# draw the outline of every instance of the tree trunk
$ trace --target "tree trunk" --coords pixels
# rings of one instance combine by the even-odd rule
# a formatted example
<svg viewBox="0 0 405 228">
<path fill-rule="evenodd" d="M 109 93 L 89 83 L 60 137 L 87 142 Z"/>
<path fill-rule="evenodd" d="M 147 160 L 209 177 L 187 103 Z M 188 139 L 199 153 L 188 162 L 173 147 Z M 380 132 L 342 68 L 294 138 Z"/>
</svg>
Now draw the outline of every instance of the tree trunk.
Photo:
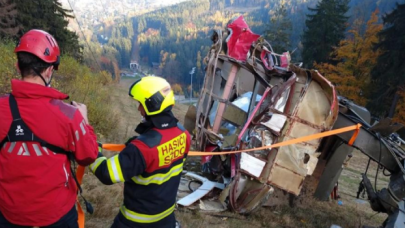
<svg viewBox="0 0 405 228">
<path fill-rule="evenodd" d="M 388 116 L 389 118 L 393 118 L 393 117 L 395 113 L 395 111 L 399 98 L 398 92 L 396 92 L 394 96 L 393 102 L 392 102 Z"/>
</svg>

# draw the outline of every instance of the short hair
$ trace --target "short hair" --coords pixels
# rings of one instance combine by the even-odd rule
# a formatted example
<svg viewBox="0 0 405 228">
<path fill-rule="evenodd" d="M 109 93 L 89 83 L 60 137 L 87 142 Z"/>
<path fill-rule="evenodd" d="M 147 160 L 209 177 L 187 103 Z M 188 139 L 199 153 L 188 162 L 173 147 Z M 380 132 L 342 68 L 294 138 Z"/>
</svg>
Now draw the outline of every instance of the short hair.
<svg viewBox="0 0 405 228">
<path fill-rule="evenodd" d="M 47 63 L 45 62 L 36 56 L 30 53 L 26 52 L 18 52 L 17 54 L 18 64 L 21 74 L 22 77 L 25 77 L 29 75 L 34 75 L 36 74 L 34 70 L 35 70 L 40 73 L 41 73 L 53 64 Z"/>
</svg>

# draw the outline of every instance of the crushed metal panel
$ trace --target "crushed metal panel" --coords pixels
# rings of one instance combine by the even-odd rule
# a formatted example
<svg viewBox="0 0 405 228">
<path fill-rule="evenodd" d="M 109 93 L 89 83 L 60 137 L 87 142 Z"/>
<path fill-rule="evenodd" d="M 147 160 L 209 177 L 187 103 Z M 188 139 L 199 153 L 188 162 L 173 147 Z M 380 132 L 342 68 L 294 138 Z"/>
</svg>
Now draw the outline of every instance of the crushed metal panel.
<svg viewBox="0 0 405 228">
<path fill-rule="evenodd" d="M 293 97 L 289 99 L 295 99 L 296 104 L 293 109 L 292 116 L 288 118 L 288 124 L 284 127 L 282 141 L 286 141 L 292 139 L 314 134 L 321 132 L 325 128 L 332 128 L 326 121 L 331 112 L 331 105 L 330 101 L 335 98 L 328 98 L 328 93 L 324 92 L 323 88 L 316 81 L 312 81 L 308 84 L 299 86 L 295 83 Z M 281 147 L 278 151 L 274 159 L 274 164 L 271 169 L 268 179 L 269 183 L 291 193 L 297 195 L 300 193 L 305 177 L 313 173 L 316 167 L 318 161 L 316 151 L 321 139 L 315 139 L 302 143 Z M 306 89 L 303 93 L 298 94 L 297 90 Z"/>
<path fill-rule="evenodd" d="M 236 64 L 232 64 L 230 65 L 231 67 L 229 72 L 229 74 L 227 70 L 227 74 L 222 74 L 227 76 L 224 76 L 227 78 L 223 93 L 221 96 L 222 102 L 218 103 L 218 107 L 213 125 L 213 130 L 216 134 L 217 133 L 220 127 L 222 119 L 222 117 L 224 113 L 226 105 L 223 101 L 227 101 L 230 98 L 232 91 L 234 87 L 234 82 L 236 78 L 236 75 L 239 69 L 238 65 Z M 228 66 L 230 64 L 226 63 L 225 62 L 224 66 Z"/>
<path fill-rule="evenodd" d="M 286 191 L 294 194 L 297 195 L 299 194 L 305 177 L 283 167 L 276 165 L 275 164 L 271 170 L 269 177 L 269 184 L 270 184 Z"/>
<path fill-rule="evenodd" d="M 240 169 L 245 172 L 252 175 L 257 178 L 259 177 L 262 172 L 266 162 L 259 159 L 246 153 L 242 153 L 241 156 L 240 165 Z"/>
<path fill-rule="evenodd" d="M 305 124 L 297 122 L 293 122 L 289 131 L 291 132 L 287 135 L 290 139 L 302 137 L 315 134 L 321 132 L 321 130 L 320 129 L 316 129 Z M 318 145 L 321 139 L 312 139 L 314 140 L 306 141 L 305 143 L 314 145 Z M 284 139 L 284 141 L 286 140 L 288 139 Z"/>
<path fill-rule="evenodd" d="M 237 74 L 236 85 L 236 90 L 238 95 L 253 91 L 255 81 L 254 79 L 254 75 L 250 72 L 245 69 L 241 68 L 238 72 Z M 264 92 L 260 93 L 261 94 Z"/>
<path fill-rule="evenodd" d="M 273 114 L 269 120 L 265 122 L 261 122 L 261 124 L 267 127 L 277 133 L 279 133 L 284 126 L 287 120 L 287 117 L 283 115 L 279 114 Z"/>
<path fill-rule="evenodd" d="M 232 104 L 228 104 L 222 117 L 226 120 L 230 122 L 239 126 L 241 126 L 246 122 L 247 118 L 247 113 Z"/>
<path fill-rule="evenodd" d="M 279 149 L 277 158 L 274 162 L 278 165 L 286 168 L 292 171 L 297 174 L 304 176 L 308 175 L 308 162 L 310 158 L 309 156 L 315 154 L 316 147 L 310 145 L 296 144 L 285 146 Z M 314 155 L 314 160 L 316 157 Z"/>
<path fill-rule="evenodd" d="M 313 124 L 320 125 L 324 125 L 326 117 L 330 114 L 330 103 L 328 98 L 323 90 L 318 83 L 311 83 L 299 109 L 297 115 L 299 118 L 307 121 Z"/>
<path fill-rule="evenodd" d="M 261 183 L 256 180 L 249 177 L 239 172 L 231 183 L 230 190 L 229 201 L 231 206 L 236 212 L 244 214 L 252 212 L 256 208 L 263 203 L 268 200 L 268 198 L 274 190 L 271 186 Z M 244 181 L 243 188 L 238 184 L 242 180 Z"/>
<path fill-rule="evenodd" d="M 221 96 L 223 91 L 223 87 L 221 90 L 221 84 L 222 86 L 224 80 L 222 76 L 223 72 L 220 67 L 222 66 L 222 61 L 218 61 L 217 70 L 214 75 L 205 78 L 205 83 L 203 88 L 201 92 L 202 93 L 198 102 L 197 107 L 197 117 L 198 117 L 208 109 L 211 107 L 211 103 L 213 100 L 210 93 L 215 94 L 219 96 Z"/>
<path fill-rule="evenodd" d="M 232 146 L 234 146 L 237 140 L 237 138 L 241 130 L 239 129 L 241 128 L 237 128 L 234 134 L 227 135 L 223 137 L 223 142 L 221 146 L 221 149 L 226 148 Z"/>
<path fill-rule="evenodd" d="M 284 113 L 287 113 L 288 115 L 292 115 L 295 109 L 294 108 L 300 101 L 302 98 L 302 91 L 304 91 L 307 85 L 306 84 L 308 80 L 307 76 L 305 75 L 306 76 L 299 75 L 297 74 L 296 80 L 294 84 L 294 88 L 291 92 L 289 99 L 290 104 L 290 108 L 288 110 L 284 110 Z"/>
</svg>

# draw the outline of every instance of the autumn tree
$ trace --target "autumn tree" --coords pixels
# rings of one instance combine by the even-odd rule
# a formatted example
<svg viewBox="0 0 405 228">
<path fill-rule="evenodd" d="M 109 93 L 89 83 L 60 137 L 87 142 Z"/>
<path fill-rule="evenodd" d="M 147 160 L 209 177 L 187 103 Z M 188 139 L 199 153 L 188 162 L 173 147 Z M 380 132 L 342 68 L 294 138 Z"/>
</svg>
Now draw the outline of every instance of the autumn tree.
<svg viewBox="0 0 405 228">
<path fill-rule="evenodd" d="M 81 49 L 79 45 L 78 38 L 75 32 L 70 31 L 67 27 L 69 23 L 67 19 L 73 18 L 72 10 L 68 10 L 63 8 L 59 0 L 32 0 L 28 1 L 24 0 L 12 0 L 16 4 L 17 16 L 16 18 L 17 24 L 22 26 L 22 32 L 26 32 L 32 29 L 41 29 L 46 31 L 53 35 L 59 44 L 62 54 L 69 54 L 77 59 L 81 59 Z"/>
<path fill-rule="evenodd" d="M 361 105 L 366 105 L 368 97 L 371 91 L 369 89 L 371 78 L 371 71 L 376 64 L 377 58 L 381 52 L 373 49 L 373 45 L 378 41 L 377 33 L 382 30 L 382 24 L 378 23 L 378 9 L 372 15 L 366 26 L 366 30 L 363 35 L 361 32 L 363 23 L 359 20 L 355 21 L 353 28 L 349 32 L 349 37 L 341 41 L 338 47 L 334 49 L 334 50 L 330 56 L 337 63 L 336 65 L 328 63 L 315 63 L 315 68 L 317 69 L 336 85 L 339 94 L 352 100 Z"/>
<path fill-rule="evenodd" d="M 378 33 L 380 42 L 374 47 L 382 51 L 382 53 L 378 58 L 377 63 L 372 72 L 372 90 L 371 99 L 367 107 L 375 114 L 381 116 L 391 116 L 395 113 L 395 107 L 400 97 L 401 99 L 400 103 L 405 101 L 405 98 L 400 96 L 403 92 L 401 90 L 405 84 L 405 66 L 404 62 L 405 56 L 405 29 L 404 25 L 405 17 L 405 4 L 397 4 L 396 8 L 390 13 L 383 17 L 385 28 Z M 401 108 L 400 110 L 396 110 L 396 113 L 400 112 L 402 116 L 405 110 Z"/>
<path fill-rule="evenodd" d="M 265 33 L 266 39 L 268 39 L 273 49 L 277 53 L 282 53 L 286 51 L 290 48 L 290 36 L 292 29 L 292 25 L 291 21 L 287 16 L 287 11 L 284 0 L 282 1 L 281 6 L 275 10 L 274 14 L 271 17 L 270 22 L 268 28 Z"/>
<path fill-rule="evenodd" d="M 177 84 L 173 84 L 172 87 L 174 94 L 179 95 L 184 95 L 181 85 L 176 83 Z"/>
<path fill-rule="evenodd" d="M 9 0 L 0 0 L 0 37 L 15 37 L 17 34 L 20 28 L 21 27 L 17 25 L 16 20 L 17 13 L 16 4 Z"/>
<path fill-rule="evenodd" d="M 326 62 L 330 61 L 330 54 L 333 50 L 345 36 L 344 34 L 348 17 L 345 15 L 349 8 L 348 5 L 349 0 L 322 0 L 317 4 L 315 8 L 309 8 L 309 11 L 313 13 L 308 15 L 305 22 L 306 28 L 304 31 L 303 40 L 303 47 L 302 56 L 304 63 L 307 67 L 312 67 L 314 62 Z"/>
<path fill-rule="evenodd" d="M 164 75 L 169 79 L 174 81 L 179 77 L 180 71 L 179 71 L 181 64 L 175 59 L 170 59 L 165 65 L 165 66 L 163 69 L 163 75 Z"/>
</svg>

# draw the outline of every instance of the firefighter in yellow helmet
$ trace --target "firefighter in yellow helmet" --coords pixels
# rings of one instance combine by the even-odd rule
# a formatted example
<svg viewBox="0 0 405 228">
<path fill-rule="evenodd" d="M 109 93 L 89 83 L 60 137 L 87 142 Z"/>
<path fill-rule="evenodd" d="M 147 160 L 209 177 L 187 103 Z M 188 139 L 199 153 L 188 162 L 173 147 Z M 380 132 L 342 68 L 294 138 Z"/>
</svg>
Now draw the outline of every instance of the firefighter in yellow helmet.
<svg viewBox="0 0 405 228">
<path fill-rule="evenodd" d="M 174 214 L 175 201 L 183 165 L 190 147 L 190 135 L 173 115 L 172 108 L 175 103 L 173 92 L 168 82 L 160 77 L 146 76 L 132 84 L 129 90 L 129 95 L 139 102 L 138 110 L 145 119 L 134 129 L 140 135 L 133 138 L 126 143 L 126 147 L 118 154 L 108 159 L 100 153 L 98 159 L 89 167 L 102 183 L 109 185 L 115 183 L 124 182 L 124 200 L 119 213 L 116 217 L 112 226 L 117 228 L 136 227 L 171 228 L 178 227 Z"/>
</svg>

